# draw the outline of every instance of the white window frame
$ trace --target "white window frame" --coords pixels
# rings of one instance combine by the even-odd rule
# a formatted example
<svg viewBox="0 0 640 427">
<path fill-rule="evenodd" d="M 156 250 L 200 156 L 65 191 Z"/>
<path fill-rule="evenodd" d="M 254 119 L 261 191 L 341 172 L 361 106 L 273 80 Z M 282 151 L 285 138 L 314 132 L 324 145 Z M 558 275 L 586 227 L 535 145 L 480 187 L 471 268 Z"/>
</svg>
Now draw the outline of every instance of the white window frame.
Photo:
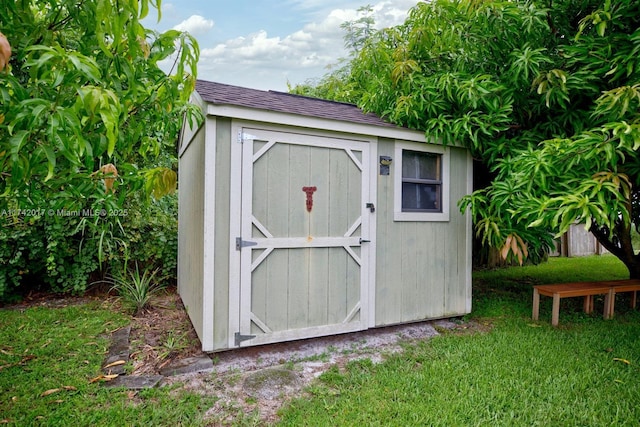
<svg viewBox="0 0 640 427">
<path fill-rule="evenodd" d="M 423 143 L 401 142 L 396 142 L 394 158 L 394 221 L 412 221 L 416 222 L 420 221 L 443 222 L 449 221 L 450 199 L 450 152 L 446 148 L 442 146 Z M 402 212 L 402 162 L 404 150 L 437 154 L 441 156 L 441 179 L 442 183 L 441 194 L 442 212 Z"/>
</svg>

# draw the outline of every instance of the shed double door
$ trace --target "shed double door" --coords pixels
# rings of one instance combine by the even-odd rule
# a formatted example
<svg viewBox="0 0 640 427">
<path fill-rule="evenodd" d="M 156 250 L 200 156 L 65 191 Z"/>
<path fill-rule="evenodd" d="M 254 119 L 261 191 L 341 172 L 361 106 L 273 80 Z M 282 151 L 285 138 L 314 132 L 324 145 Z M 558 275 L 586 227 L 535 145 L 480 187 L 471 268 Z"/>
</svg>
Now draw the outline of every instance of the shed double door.
<svg viewBox="0 0 640 427">
<path fill-rule="evenodd" d="M 373 208 L 369 204 L 369 143 L 362 141 L 271 131 L 262 129 L 243 128 L 242 171 L 241 238 L 237 242 L 240 253 L 240 331 L 236 335 L 236 345 L 243 346 L 270 343 L 367 329 L 370 267 L 370 225 Z"/>
</svg>

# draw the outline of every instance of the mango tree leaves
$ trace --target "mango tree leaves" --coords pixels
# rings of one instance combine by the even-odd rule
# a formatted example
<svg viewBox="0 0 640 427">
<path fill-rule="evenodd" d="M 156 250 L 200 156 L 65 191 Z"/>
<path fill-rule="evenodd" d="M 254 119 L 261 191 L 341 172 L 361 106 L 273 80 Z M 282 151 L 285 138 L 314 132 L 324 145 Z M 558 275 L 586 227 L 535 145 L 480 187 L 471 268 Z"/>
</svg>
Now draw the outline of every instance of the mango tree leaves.
<svg viewBox="0 0 640 427">
<path fill-rule="evenodd" d="M 52 2 L 10 2 L 5 10 L 0 11 L 0 50 L 4 68 L 11 54 L 7 38 L 11 39 L 14 47 L 10 71 L 0 75 L 0 116 L 4 125 L 0 130 L 0 162 L 4 176 L 0 184 L 0 194 L 21 198 L 24 204 L 35 198 L 28 195 L 31 179 L 49 183 L 55 197 L 65 197 L 57 190 L 70 179 L 87 179 L 101 164 L 114 163 L 127 168 L 123 163 L 133 163 L 140 172 L 139 179 L 144 180 L 143 165 L 158 156 L 164 144 L 173 144 L 185 113 L 189 111 L 191 119 L 196 117 L 186 104 L 194 85 L 199 51 L 195 40 L 187 34 L 172 30 L 160 35 L 145 29 L 138 21 L 148 15 L 150 7 L 157 9 L 160 18 L 160 1 L 147 0 L 78 2 L 67 0 Z M 176 65 L 169 76 L 159 69 L 157 63 L 174 55 Z"/>
<path fill-rule="evenodd" d="M 145 189 L 147 193 L 151 195 L 156 199 L 158 199 L 165 195 L 173 193 L 176 189 L 177 183 L 177 175 L 173 170 L 163 167 L 159 167 L 157 168 L 151 169 L 145 172 Z"/>
<path fill-rule="evenodd" d="M 0 71 L 2 71 L 8 66 L 11 55 L 11 47 L 5 35 L 0 32 Z"/>
<path fill-rule="evenodd" d="M 416 5 L 403 25 L 377 33 L 364 44 L 359 56 L 352 63 L 348 81 L 360 90 L 359 105 L 405 126 L 425 131 L 426 140 L 436 139 L 446 144 L 463 143 L 492 171 L 491 185 L 459 201 L 461 209 L 471 209 L 478 235 L 487 243 L 522 262 L 526 255 L 539 254 L 552 244 L 552 237 L 565 231 L 577 222 L 592 230 L 607 248 L 626 262 L 633 275 L 640 277 L 640 260 L 630 248 L 630 223 L 640 224 L 640 30 L 640 5 L 636 0 L 585 1 L 559 0 L 552 3 L 533 1 L 510 2 L 462 0 L 436 0 Z"/>
<path fill-rule="evenodd" d="M 192 124 L 203 118 L 194 107 L 187 103 L 195 84 L 199 50 L 195 39 L 188 34 L 173 30 L 159 33 L 144 28 L 140 21 L 155 8 L 160 19 L 160 0 L 97 0 L 78 2 L 74 0 L 27 1 L 6 2 L 0 10 L 0 184 L 0 207 L 25 210 L 32 209 L 46 214 L 16 222 L 16 228 L 24 223 L 63 230 L 82 247 L 91 247 L 87 242 L 98 242 L 99 261 L 104 261 L 126 238 L 119 213 L 124 212 L 127 200 L 139 200 L 138 194 L 159 197 L 175 188 L 175 174 L 156 172 L 174 169 L 176 164 L 175 142 L 185 116 Z M 53 240 L 46 243 L 47 268 L 53 272 L 63 265 L 55 260 L 60 256 Z M 159 63 L 172 59 L 175 65 L 168 73 L 159 68 Z M 63 217 L 57 212 L 88 212 L 87 216 Z M 86 264 L 77 268 L 92 269 L 92 265 Z M 157 184 L 158 190 L 149 187 L 149 182 Z"/>
</svg>

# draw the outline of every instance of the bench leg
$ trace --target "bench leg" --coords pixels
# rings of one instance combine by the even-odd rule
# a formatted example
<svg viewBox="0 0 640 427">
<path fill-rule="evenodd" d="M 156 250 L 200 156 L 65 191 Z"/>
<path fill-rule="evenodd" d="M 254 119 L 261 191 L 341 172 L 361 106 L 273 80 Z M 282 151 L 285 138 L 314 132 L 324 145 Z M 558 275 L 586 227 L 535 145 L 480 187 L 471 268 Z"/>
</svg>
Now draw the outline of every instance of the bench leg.
<svg viewBox="0 0 640 427">
<path fill-rule="evenodd" d="M 604 319 L 609 319 L 613 318 L 615 301 L 615 289 L 611 287 L 608 294 L 606 294 L 605 298 L 604 307 L 604 311 L 603 315 Z"/>
<path fill-rule="evenodd" d="M 558 326 L 559 320 L 560 297 L 556 292 L 553 296 L 552 313 L 552 326 Z"/>
<path fill-rule="evenodd" d="M 532 319 L 534 320 L 538 320 L 539 318 L 539 310 L 540 296 L 538 290 L 534 287 L 533 294 L 533 306 Z"/>
<path fill-rule="evenodd" d="M 634 309 L 636 308 L 637 298 L 637 291 L 633 291 L 631 299 L 631 308 Z"/>
<path fill-rule="evenodd" d="M 583 307 L 584 313 L 588 314 L 592 313 L 594 306 L 593 296 L 589 295 L 584 297 Z"/>
</svg>

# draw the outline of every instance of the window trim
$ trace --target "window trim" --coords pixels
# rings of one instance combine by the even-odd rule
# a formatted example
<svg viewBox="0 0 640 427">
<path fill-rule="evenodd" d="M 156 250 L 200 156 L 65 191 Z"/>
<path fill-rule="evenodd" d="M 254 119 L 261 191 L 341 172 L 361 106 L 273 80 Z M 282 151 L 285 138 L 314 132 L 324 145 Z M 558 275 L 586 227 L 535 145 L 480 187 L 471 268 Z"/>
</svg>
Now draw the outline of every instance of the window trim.
<svg viewBox="0 0 640 427">
<path fill-rule="evenodd" d="M 412 221 L 416 222 L 420 221 L 443 222 L 449 221 L 450 201 L 450 151 L 442 146 L 424 143 L 396 142 L 395 146 L 394 161 L 394 221 Z M 442 212 L 402 212 L 402 187 L 403 181 L 402 172 L 403 150 L 437 154 L 441 156 L 441 193 Z"/>
</svg>

